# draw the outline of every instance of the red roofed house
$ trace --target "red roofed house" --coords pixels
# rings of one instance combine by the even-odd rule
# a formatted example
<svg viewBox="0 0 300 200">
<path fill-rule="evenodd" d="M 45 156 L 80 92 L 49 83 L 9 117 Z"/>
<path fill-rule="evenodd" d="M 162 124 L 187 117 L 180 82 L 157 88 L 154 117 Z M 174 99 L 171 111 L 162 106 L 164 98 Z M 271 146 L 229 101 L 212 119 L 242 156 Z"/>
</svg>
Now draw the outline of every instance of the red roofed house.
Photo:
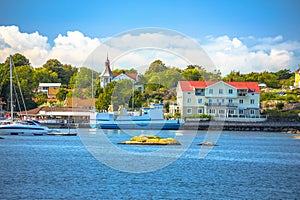
<svg viewBox="0 0 300 200">
<path fill-rule="evenodd" d="M 218 118 L 258 118 L 260 115 L 260 89 L 257 82 L 227 82 L 219 81 L 215 82 L 193 81 L 179 81 L 177 88 L 177 110 L 180 112 L 181 116 L 186 117 L 199 114 L 208 114 L 213 115 L 215 119 Z"/>
</svg>

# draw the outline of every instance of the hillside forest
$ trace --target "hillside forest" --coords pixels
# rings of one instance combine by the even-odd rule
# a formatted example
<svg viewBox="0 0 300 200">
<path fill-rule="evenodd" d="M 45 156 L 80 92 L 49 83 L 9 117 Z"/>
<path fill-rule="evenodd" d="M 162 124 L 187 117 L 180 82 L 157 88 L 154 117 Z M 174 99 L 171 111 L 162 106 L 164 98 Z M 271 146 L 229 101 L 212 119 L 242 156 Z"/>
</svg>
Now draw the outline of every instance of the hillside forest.
<svg viewBox="0 0 300 200">
<path fill-rule="evenodd" d="M 100 87 L 100 83 L 99 76 L 101 72 L 94 71 L 84 66 L 80 67 L 62 63 L 56 59 L 50 59 L 43 65 L 35 68 L 31 65 L 30 60 L 20 53 L 12 55 L 13 65 L 14 98 L 19 99 L 22 92 L 27 110 L 35 108 L 48 102 L 46 94 L 36 92 L 40 83 L 60 83 L 63 85 L 56 95 L 57 102 L 63 102 L 68 97 L 90 98 L 92 97 L 97 98 L 96 107 L 99 110 L 107 109 L 111 102 L 126 103 L 128 108 L 145 106 L 151 102 L 164 102 L 167 104 L 176 100 L 176 93 L 175 88 L 179 80 L 210 81 L 216 81 L 220 80 L 227 81 L 253 81 L 266 84 L 268 88 L 278 89 L 280 90 L 288 88 L 294 84 L 295 79 L 294 72 L 287 69 L 283 69 L 276 72 L 254 72 L 243 74 L 238 71 L 232 71 L 226 75 L 222 75 L 219 70 L 207 71 L 204 66 L 194 65 L 188 65 L 185 69 L 181 69 L 175 66 L 167 66 L 160 60 L 154 60 L 144 74 L 139 74 L 139 80 L 134 86 L 131 81 L 123 81 L 110 83 L 104 90 Z M 2 102 L 4 102 L 4 109 L 8 110 L 10 98 L 9 89 L 9 56 L 4 63 L 0 63 L 0 75 L 2 78 L 0 81 L 0 97 Z M 267 92 L 261 94 L 261 100 L 269 100 L 283 97 L 276 92 L 274 93 Z M 130 73 L 137 73 L 136 69 L 133 68 L 129 69 L 117 69 L 112 72 L 116 74 L 123 72 Z M 296 100 L 300 90 L 290 91 L 288 98 L 291 100 Z M 14 102 L 16 111 L 20 110 L 24 110 L 24 106 L 19 103 L 18 99 Z M 62 104 L 53 102 L 53 106 L 62 106 Z"/>
</svg>

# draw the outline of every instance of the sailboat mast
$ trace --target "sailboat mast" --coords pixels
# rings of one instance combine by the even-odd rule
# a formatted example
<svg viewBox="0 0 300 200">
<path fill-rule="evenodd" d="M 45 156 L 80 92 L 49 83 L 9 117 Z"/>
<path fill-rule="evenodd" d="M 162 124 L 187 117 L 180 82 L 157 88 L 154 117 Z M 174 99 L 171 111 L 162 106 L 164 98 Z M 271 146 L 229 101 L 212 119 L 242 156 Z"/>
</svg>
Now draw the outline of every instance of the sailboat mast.
<svg viewBox="0 0 300 200">
<path fill-rule="evenodd" d="M 10 98 L 11 114 L 11 120 L 13 120 L 13 84 L 12 69 L 12 57 L 10 54 Z"/>
</svg>

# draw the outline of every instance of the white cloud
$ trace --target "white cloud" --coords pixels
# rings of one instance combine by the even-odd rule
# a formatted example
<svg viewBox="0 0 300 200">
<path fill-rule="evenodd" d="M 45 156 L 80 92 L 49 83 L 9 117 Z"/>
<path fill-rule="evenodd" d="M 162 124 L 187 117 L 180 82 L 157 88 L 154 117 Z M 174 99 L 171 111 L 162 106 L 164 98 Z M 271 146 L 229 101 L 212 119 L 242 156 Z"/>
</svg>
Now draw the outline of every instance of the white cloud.
<svg viewBox="0 0 300 200">
<path fill-rule="evenodd" d="M 63 63 L 66 63 L 71 64 L 77 66 L 82 66 L 87 57 L 96 47 L 100 45 L 100 41 L 96 38 L 92 39 L 83 35 L 82 33 L 78 31 L 74 31 L 74 32 L 69 31 L 66 36 L 62 36 L 60 33 L 58 36 L 54 41 L 54 46 L 49 53 L 48 58 L 48 59 L 53 58 L 57 59 Z"/>
<path fill-rule="evenodd" d="M 91 38 L 78 31 L 70 31 L 65 35 L 59 34 L 54 40 L 54 45 L 51 47 L 46 36 L 42 36 L 38 32 L 30 33 L 22 33 L 17 26 L 0 26 L 0 62 L 4 62 L 9 54 L 20 53 L 26 56 L 35 68 L 45 63 L 48 59 L 55 58 L 61 62 L 67 64 L 71 64 L 75 66 L 90 66 L 99 71 L 103 70 L 107 52 L 114 68 L 145 68 L 152 62 L 157 59 L 161 59 L 167 66 L 174 66 L 184 68 L 189 64 L 197 64 L 206 67 L 210 70 L 220 69 L 223 75 L 233 70 L 237 70 L 243 73 L 254 71 L 262 71 L 266 70 L 273 71 L 288 67 L 295 69 L 300 63 L 300 41 L 287 41 L 281 36 L 262 38 L 256 38 L 252 36 L 246 37 L 235 37 L 231 38 L 225 35 L 218 37 L 209 36 L 201 39 L 201 46 L 193 39 L 170 30 L 152 29 L 140 29 L 127 32 L 120 35 L 108 38 Z"/>
<path fill-rule="evenodd" d="M 277 71 L 284 68 L 288 68 L 295 69 L 300 62 L 300 43 L 297 41 L 284 41 L 282 36 L 277 36 L 273 38 L 270 37 L 266 38 L 256 38 L 252 37 L 242 38 L 232 38 L 232 39 L 227 36 L 216 37 L 207 37 L 206 43 L 202 46 L 208 53 L 217 67 L 217 68 L 221 70 L 222 74 L 226 74 L 233 70 L 240 71 L 243 73 L 247 73 L 253 71 Z"/>
<path fill-rule="evenodd" d="M 48 38 L 44 36 L 41 36 L 38 32 L 30 33 L 32 34 L 24 33 L 20 33 L 18 26 L 0 26 L 0 60 L 3 62 L 10 54 L 19 53 L 25 54 L 27 58 L 30 58 L 30 60 L 33 65 L 38 65 L 42 63 L 47 55 L 50 48 L 50 46 L 47 42 Z"/>
<path fill-rule="evenodd" d="M 174 66 L 184 68 L 190 64 L 196 64 L 213 68 L 213 64 L 207 55 L 203 50 L 198 43 L 194 40 L 176 32 L 169 30 L 165 30 L 153 28 L 145 28 L 131 31 L 118 35 L 107 40 L 98 47 L 91 58 L 99 57 L 101 62 L 97 63 L 98 71 L 103 70 L 103 64 L 106 58 L 106 53 L 108 52 L 112 62 L 112 64 L 115 68 L 134 67 L 139 67 L 141 66 L 146 67 L 150 65 L 150 63 L 157 59 L 161 60 L 168 66 Z"/>
<path fill-rule="evenodd" d="M 80 32 L 76 31 L 72 32 L 67 32 L 66 36 L 59 34 L 57 38 L 54 41 L 54 45 L 52 48 L 48 42 L 48 38 L 39 34 L 38 32 L 30 33 L 22 33 L 17 26 L 0 26 L 0 62 L 4 62 L 7 57 L 11 54 L 20 53 L 27 57 L 30 61 L 33 66 L 36 67 L 43 65 L 47 60 L 53 58 L 58 59 L 61 63 L 71 64 L 75 66 L 81 66 L 87 57 L 100 43 L 97 38 L 93 39 L 85 36 Z"/>
</svg>

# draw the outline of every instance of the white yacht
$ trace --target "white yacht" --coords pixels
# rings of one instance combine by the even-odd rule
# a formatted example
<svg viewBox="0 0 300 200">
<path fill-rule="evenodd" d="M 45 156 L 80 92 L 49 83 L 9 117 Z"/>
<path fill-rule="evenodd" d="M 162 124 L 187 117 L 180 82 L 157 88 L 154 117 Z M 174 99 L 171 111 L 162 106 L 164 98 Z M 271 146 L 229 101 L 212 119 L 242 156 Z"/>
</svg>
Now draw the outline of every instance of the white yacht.
<svg viewBox="0 0 300 200">
<path fill-rule="evenodd" d="M 47 135 L 48 133 L 48 128 L 40 125 L 37 121 L 31 120 L 21 120 L 23 121 L 18 121 L 11 124 L 0 125 L 0 135 Z"/>
</svg>

